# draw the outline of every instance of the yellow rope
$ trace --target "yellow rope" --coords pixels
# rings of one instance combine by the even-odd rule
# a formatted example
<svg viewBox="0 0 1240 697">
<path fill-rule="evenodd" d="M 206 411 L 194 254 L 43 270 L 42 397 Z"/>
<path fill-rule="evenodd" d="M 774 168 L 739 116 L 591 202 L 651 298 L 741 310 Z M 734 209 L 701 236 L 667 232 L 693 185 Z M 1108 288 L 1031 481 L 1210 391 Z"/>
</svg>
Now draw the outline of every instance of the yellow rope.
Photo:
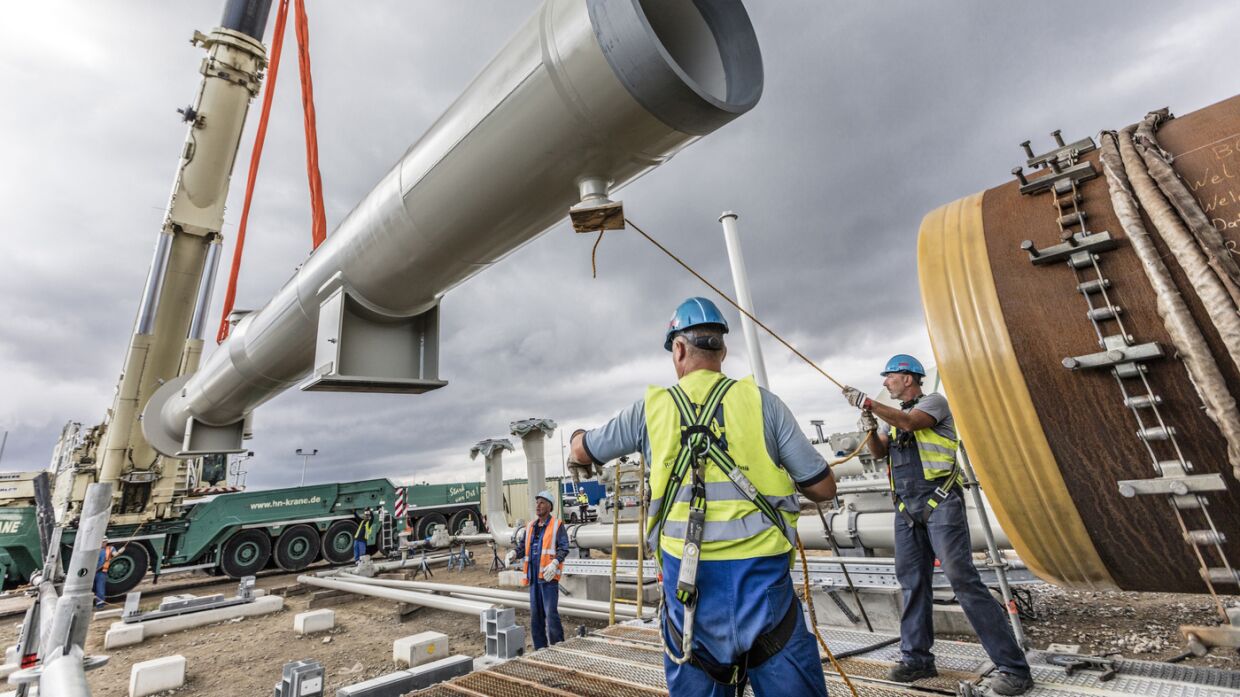
<svg viewBox="0 0 1240 697">
<path fill-rule="evenodd" d="M 751 320 L 798 357 L 842 390 L 845 386 L 751 313 L 746 310 L 714 284 L 656 240 L 630 219 L 626 217 L 625 222 L 661 251 L 708 287 L 738 311 Z M 872 428 L 866 432 L 859 445 L 849 454 L 827 464 L 832 468 L 857 456 L 868 442 L 870 435 L 875 432 Z M 592 268 L 594 268 L 594 256 L 592 251 Z M 593 248 L 597 250 L 598 240 Z M 602 229 L 600 231 L 599 241 L 602 236 Z"/>
<path fill-rule="evenodd" d="M 802 565 L 803 577 L 803 596 L 809 611 L 813 633 L 822 648 L 826 653 L 834 669 L 841 677 L 853 696 L 858 697 L 856 689 L 846 673 L 827 645 L 818 628 L 816 614 L 810 590 L 808 566 L 804 545 L 798 536 L 797 545 Z"/>
<path fill-rule="evenodd" d="M 845 386 L 837 380 L 748 311 L 741 307 L 738 303 L 643 230 L 630 219 L 625 217 L 625 222 L 691 274 L 701 281 L 738 311 L 751 320 L 793 353 L 842 390 Z"/>
</svg>

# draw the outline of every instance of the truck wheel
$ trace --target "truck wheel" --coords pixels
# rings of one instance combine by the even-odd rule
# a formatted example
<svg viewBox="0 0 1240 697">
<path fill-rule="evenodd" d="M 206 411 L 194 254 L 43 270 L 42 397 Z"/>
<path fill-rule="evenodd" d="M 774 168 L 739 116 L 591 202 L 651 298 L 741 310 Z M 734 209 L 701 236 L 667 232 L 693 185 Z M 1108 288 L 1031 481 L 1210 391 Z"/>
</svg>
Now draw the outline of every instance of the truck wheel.
<svg viewBox="0 0 1240 697">
<path fill-rule="evenodd" d="M 105 592 L 108 599 L 113 599 L 122 597 L 139 584 L 149 569 L 149 552 L 143 544 L 136 542 L 131 542 L 124 545 L 110 563 L 105 588 Z"/>
<path fill-rule="evenodd" d="M 432 530 L 435 525 L 447 525 L 447 520 L 443 514 L 437 513 L 430 513 L 418 519 L 416 527 L 415 534 L 417 539 L 425 540 L 431 534 Z"/>
<path fill-rule="evenodd" d="M 237 579 L 255 574 L 266 566 L 270 558 L 271 548 L 270 536 L 263 530 L 256 529 L 238 531 L 223 546 L 220 566 L 230 578 Z"/>
<path fill-rule="evenodd" d="M 468 509 L 464 509 L 458 511 L 452 515 L 449 521 L 449 532 L 454 535 L 459 533 L 466 523 L 472 520 L 476 528 L 481 532 L 483 530 L 478 515 L 472 510 Z"/>
<path fill-rule="evenodd" d="M 317 530 L 310 526 L 302 524 L 294 526 L 285 531 L 279 538 L 275 546 L 274 555 L 277 565 L 287 571 L 300 571 L 315 561 L 319 556 L 320 542 Z"/>
<path fill-rule="evenodd" d="M 331 525 L 322 537 L 321 544 L 322 558 L 333 564 L 341 564 L 351 562 L 353 558 L 353 534 L 357 523 L 349 520 L 338 520 Z"/>
</svg>

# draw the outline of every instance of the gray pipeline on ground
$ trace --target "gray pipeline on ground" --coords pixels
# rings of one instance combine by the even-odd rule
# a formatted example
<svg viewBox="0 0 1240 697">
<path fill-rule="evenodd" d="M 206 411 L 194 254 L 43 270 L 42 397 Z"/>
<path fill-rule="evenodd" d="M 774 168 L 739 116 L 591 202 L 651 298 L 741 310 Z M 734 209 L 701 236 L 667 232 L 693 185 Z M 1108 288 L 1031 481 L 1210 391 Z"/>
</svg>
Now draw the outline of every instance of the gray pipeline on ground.
<svg viewBox="0 0 1240 697">
<path fill-rule="evenodd" d="M 838 548 L 894 549 L 894 529 L 897 513 L 893 511 L 859 512 L 837 509 L 823 511 Z M 580 548 L 610 551 L 612 543 L 612 526 L 603 522 L 569 527 L 570 540 Z M 828 550 L 832 548 L 825 533 L 822 520 L 812 513 L 803 513 L 798 523 L 798 533 L 807 549 Z M 973 551 L 986 551 L 988 547 L 977 509 L 968 506 L 967 511 Z M 618 531 L 620 544 L 635 544 L 639 541 L 640 527 L 638 523 L 622 523 Z M 523 536 L 523 532 L 506 528 L 499 534 L 492 535 L 496 544 L 505 547 L 515 547 Z M 1011 549 L 1011 543 L 992 515 L 990 519 L 997 546 L 1002 549 Z M 490 512 L 487 520 L 505 520 Z"/>
<path fill-rule="evenodd" d="M 400 588 L 422 592 L 445 593 L 458 597 L 465 596 L 480 599 L 484 598 L 507 603 L 513 602 L 528 603 L 529 591 L 522 591 L 477 587 L 464 585 L 390 579 L 364 578 L 346 574 L 343 578 L 352 582 L 395 588 Z M 560 609 L 570 608 L 607 614 L 609 610 L 609 603 L 604 601 L 596 601 L 565 597 L 560 597 L 559 604 Z M 637 618 L 636 609 L 633 605 L 619 604 L 616 608 L 617 617 Z M 644 613 L 648 617 L 652 617 L 653 613 Z"/>
</svg>

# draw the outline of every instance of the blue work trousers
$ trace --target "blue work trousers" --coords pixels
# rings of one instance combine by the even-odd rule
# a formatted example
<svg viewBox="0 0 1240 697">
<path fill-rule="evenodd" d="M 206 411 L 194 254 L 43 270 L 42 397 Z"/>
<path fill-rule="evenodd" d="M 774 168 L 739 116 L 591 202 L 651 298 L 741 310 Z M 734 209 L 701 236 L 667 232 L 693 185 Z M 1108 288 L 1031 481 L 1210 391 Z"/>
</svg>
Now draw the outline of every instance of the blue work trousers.
<svg viewBox="0 0 1240 697">
<path fill-rule="evenodd" d="M 693 651 L 707 653 L 717 664 L 731 664 L 752 646 L 758 636 L 776 627 L 792 602 L 797 604 L 797 623 L 792 635 L 780 651 L 748 674 L 755 697 L 827 697 L 826 685 L 816 640 L 808 630 L 791 582 L 788 554 L 750 559 L 701 561 L 697 581 L 699 596 L 694 625 Z M 704 671 L 688 662 L 678 666 L 665 655 L 665 672 L 669 693 L 676 697 L 734 697 L 736 687 L 716 683 Z M 684 605 L 674 596 L 681 561 L 670 554 L 663 553 L 664 603 L 669 622 L 684 635 Z M 679 649 L 664 627 L 664 639 L 679 656 Z"/>
<path fill-rule="evenodd" d="M 353 561 L 355 562 L 359 561 L 362 556 L 366 555 L 367 551 L 367 542 L 363 539 L 355 539 L 354 542 Z"/>
<path fill-rule="evenodd" d="M 531 638 L 535 649 L 546 648 L 549 639 L 551 644 L 561 643 L 564 639 L 563 629 L 558 609 L 559 583 L 538 580 L 530 583 Z"/>
<path fill-rule="evenodd" d="M 94 582 L 94 589 L 95 603 L 96 607 L 103 605 L 106 601 L 106 586 L 107 576 L 106 572 L 100 571 L 95 573 Z"/>
<path fill-rule="evenodd" d="M 976 632 L 991 661 L 1002 671 L 1019 676 L 1030 677 L 1030 669 L 1023 650 L 1016 642 L 1006 613 L 981 580 L 972 559 L 969 527 L 962 496 L 955 492 L 940 503 L 925 526 L 912 524 L 904 514 L 895 515 L 895 571 L 904 596 L 901 620 L 901 649 L 903 662 L 915 668 L 934 665 L 934 657 L 931 651 L 934 640 L 932 619 L 933 605 L 932 575 L 936 557 L 967 619 Z M 910 513 L 917 520 L 921 520 L 924 502 L 906 500 Z"/>
</svg>

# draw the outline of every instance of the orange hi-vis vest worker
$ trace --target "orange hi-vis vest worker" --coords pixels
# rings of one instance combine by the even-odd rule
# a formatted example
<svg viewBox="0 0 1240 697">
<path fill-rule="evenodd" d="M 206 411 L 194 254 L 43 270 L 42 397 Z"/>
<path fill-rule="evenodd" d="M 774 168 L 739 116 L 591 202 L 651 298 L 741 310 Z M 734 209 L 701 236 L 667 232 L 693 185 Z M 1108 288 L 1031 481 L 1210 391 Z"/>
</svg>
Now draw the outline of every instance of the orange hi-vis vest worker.
<svg viewBox="0 0 1240 697">
<path fill-rule="evenodd" d="M 562 566 L 556 559 L 556 539 L 562 522 L 551 515 L 550 519 L 543 532 L 539 563 L 539 578 L 541 578 L 543 570 L 549 565 L 554 565 L 556 569 L 554 581 L 558 582 L 561 578 Z M 533 538 L 537 517 L 528 524 L 525 539 L 525 554 L 522 565 L 522 578 L 521 582 L 523 586 L 529 586 L 529 572 L 528 568 L 532 539 Z"/>
<path fill-rule="evenodd" d="M 115 555 L 115 548 L 110 545 L 104 545 L 104 561 L 100 568 L 100 571 L 105 573 L 109 570 L 111 562 Z"/>
</svg>

